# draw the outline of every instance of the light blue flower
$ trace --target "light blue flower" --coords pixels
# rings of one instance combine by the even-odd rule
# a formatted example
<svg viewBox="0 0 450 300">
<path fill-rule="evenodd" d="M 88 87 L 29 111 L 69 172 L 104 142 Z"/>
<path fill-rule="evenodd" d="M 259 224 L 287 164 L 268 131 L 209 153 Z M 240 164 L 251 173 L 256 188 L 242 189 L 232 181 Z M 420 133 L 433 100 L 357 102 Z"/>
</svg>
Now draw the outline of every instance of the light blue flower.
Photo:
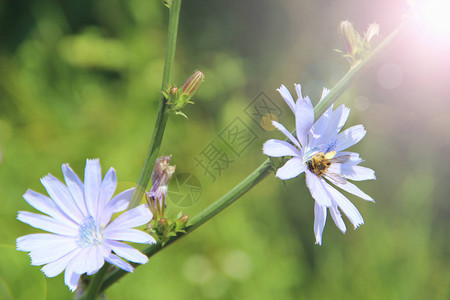
<svg viewBox="0 0 450 300">
<path fill-rule="evenodd" d="M 113 197 L 117 183 L 115 170 L 110 168 L 102 181 L 100 164 L 98 159 L 88 160 L 86 164 L 84 184 L 67 164 L 61 165 L 66 185 L 50 174 L 40 179 L 51 198 L 28 189 L 23 197 L 33 207 L 46 215 L 22 211 L 18 213 L 18 220 L 50 233 L 41 233 L 31 234 L 20 237 L 16 240 L 17 250 L 29 252 L 32 265 L 45 265 L 40 269 L 48 277 L 56 276 L 65 270 L 65 283 L 73 292 L 76 288 L 80 277 L 84 273 L 91 275 L 97 272 L 104 264 L 105 260 L 128 272 L 132 272 L 133 268 L 130 264 L 122 260 L 119 256 L 136 263 L 146 263 L 149 259 L 143 254 L 131 246 L 120 241 L 151 244 L 156 242 L 151 236 L 144 232 L 133 228 L 147 223 L 152 219 L 152 215 L 145 204 L 125 212 L 111 222 L 112 214 L 126 210 L 134 189 L 127 190 Z"/>
<path fill-rule="evenodd" d="M 273 121 L 273 125 L 285 135 L 291 143 L 285 141 L 273 139 L 266 141 L 263 147 L 263 153 L 272 157 L 292 157 L 276 172 L 276 176 L 282 180 L 294 178 L 302 173 L 306 174 L 306 183 L 315 201 L 315 213 L 314 230 L 317 244 L 322 244 L 322 235 L 326 220 L 328 208 L 337 227 L 345 234 L 346 227 L 341 215 L 340 210 L 347 216 L 355 228 L 364 223 L 362 216 L 354 205 L 344 195 L 329 184 L 329 182 L 340 188 L 365 200 L 373 201 L 373 199 L 348 180 L 358 181 L 375 179 L 375 174 L 373 170 L 357 165 L 363 161 L 357 153 L 343 151 L 359 142 L 367 133 L 362 125 L 357 125 L 340 132 L 350 114 L 350 109 L 342 105 L 333 111 L 333 104 L 314 124 L 314 109 L 309 97 L 303 97 L 300 84 L 295 84 L 298 98 L 296 103 L 286 87 L 282 85 L 278 90 L 295 115 L 296 133 L 296 138 L 280 123 Z M 320 101 L 328 94 L 329 90 L 324 88 Z"/>
</svg>

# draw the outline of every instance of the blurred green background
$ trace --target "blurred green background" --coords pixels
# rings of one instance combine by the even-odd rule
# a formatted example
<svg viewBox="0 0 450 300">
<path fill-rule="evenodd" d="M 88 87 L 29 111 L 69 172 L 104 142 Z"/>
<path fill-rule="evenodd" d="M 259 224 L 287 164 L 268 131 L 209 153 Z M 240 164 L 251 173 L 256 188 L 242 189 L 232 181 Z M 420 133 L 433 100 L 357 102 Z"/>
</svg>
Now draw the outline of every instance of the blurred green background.
<svg viewBox="0 0 450 300">
<path fill-rule="evenodd" d="M 352 149 L 366 158 L 363 165 L 376 170 L 377 180 L 357 184 L 375 199 L 376 205 L 349 195 L 367 222 L 355 232 L 348 221 L 348 234 L 342 235 L 329 217 L 323 236 L 323 246 L 314 245 L 313 222 L 313 202 L 302 177 L 282 183 L 272 175 L 244 197 L 196 231 L 163 251 L 107 291 L 107 299 L 446 299 L 450 298 L 449 243 L 450 112 L 448 74 L 450 67 L 449 44 L 417 27 L 411 27 L 393 44 L 391 51 L 355 82 L 338 101 L 353 108 L 347 126 L 363 123 L 368 131 L 366 138 Z M 111 166 L 115 167 L 123 189 L 137 180 L 146 153 L 157 111 L 166 44 L 167 10 L 159 1 L 140 0 L 48 1 L 0 1 L 0 196 L 1 200 L 0 299 L 70 299 L 72 295 L 64 284 L 62 275 L 47 280 L 37 266 L 31 266 L 26 253 L 13 250 L 16 237 L 38 231 L 16 220 L 17 210 L 32 210 L 21 197 L 28 188 L 45 193 L 38 179 L 49 173 L 62 178 L 60 165 L 67 162 L 82 177 L 86 158 L 100 157 L 104 171 Z M 294 93 L 293 83 L 302 83 L 305 93 L 316 102 L 323 86 L 331 87 L 346 71 L 349 64 L 332 49 L 344 48 L 337 31 L 340 20 L 350 19 L 361 32 L 373 21 L 381 24 L 381 36 L 385 36 L 398 25 L 409 7 L 402 1 L 293 1 L 250 0 L 246 1 L 184 0 L 182 7 L 173 82 L 180 86 L 195 69 L 204 71 L 206 79 L 192 105 L 184 110 L 190 120 L 178 116 L 170 117 L 161 150 L 163 154 L 172 154 L 178 172 L 192 174 L 201 182 L 202 194 L 194 204 L 181 207 L 169 202 L 169 209 L 194 215 L 234 186 L 265 159 L 260 149 L 267 138 L 284 138 L 279 132 L 263 130 L 248 112 L 262 91 L 279 109 L 279 120 L 293 130 L 293 119 L 288 108 L 275 90 L 283 83 Z M 219 138 L 237 116 L 255 135 L 254 141 L 237 156 Z M 213 180 L 194 161 L 212 141 L 233 161 Z"/>
</svg>

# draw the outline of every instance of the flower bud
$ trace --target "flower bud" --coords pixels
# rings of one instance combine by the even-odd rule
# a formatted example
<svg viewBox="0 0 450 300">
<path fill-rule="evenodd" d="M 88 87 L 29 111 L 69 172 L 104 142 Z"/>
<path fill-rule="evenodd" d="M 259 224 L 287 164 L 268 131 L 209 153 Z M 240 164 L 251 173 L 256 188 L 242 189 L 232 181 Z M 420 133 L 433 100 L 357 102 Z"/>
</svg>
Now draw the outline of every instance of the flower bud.
<svg viewBox="0 0 450 300">
<path fill-rule="evenodd" d="M 188 79 L 183 86 L 182 90 L 182 97 L 184 96 L 183 95 L 189 97 L 187 98 L 191 98 L 196 92 L 204 80 L 205 76 L 204 75 L 201 71 L 195 71 Z"/>
<path fill-rule="evenodd" d="M 162 156 L 157 159 L 155 163 L 151 178 L 152 180 L 152 187 L 150 192 L 156 199 L 161 200 L 165 199 L 167 195 L 168 186 L 168 182 L 175 171 L 176 167 L 168 165 L 170 164 L 171 155 L 169 156 Z"/>
<path fill-rule="evenodd" d="M 368 29 L 365 34 L 365 38 L 364 38 L 367 43 L 370 43 L 373 38 L 379 35 L 379 28 L 380 30 L 379 24 L 373 23 L 371 24 L 370 24 Z"/>
<path fill-rule="evenodd" d="M 174 96 L 172 95 L 176 95 L 178 91 L 178 88 L 175 86 L 173 86 L 169 88 L 169 95 Z"/>
<path fill-rule="evenodd" d="M 358 33 L 356 32 L 352 23 L 347 20 L 346 21 L 342 21 L 340 24 L 340 30 L 342 37 L 344 41 L 344 44 L 348 54 L 353 55 L 355 54 L 355 51 L 358 46 L 360 38 Z"/>
<path fill-rule="evenodd" d="M 170 227 L 169 229 L 169 224 L 167 219 L 165 218 L 161 218 L 157 223 L 157 229 L 160 235 L 165 236 L 168 234 Z"/>
<path fill-rule="evenodd" d="M 178 222 L 180 222 L 182 224 L 186 224 L 188 222 L 189 218 L 189 216 L 185 214 L 181 216 L 178 220 Z"/>
<path fill-rule="evenodd" d="M 178 218 L 175 223 L 175 232 L 183 232 L 184 234 L 186 226 L 189 219 L 189 216 L 185 214 L 183 215 L 181 215 L 181 213 L 181 212 L 178 214 L 182 216 L 178 217 Z"/>
</svg>

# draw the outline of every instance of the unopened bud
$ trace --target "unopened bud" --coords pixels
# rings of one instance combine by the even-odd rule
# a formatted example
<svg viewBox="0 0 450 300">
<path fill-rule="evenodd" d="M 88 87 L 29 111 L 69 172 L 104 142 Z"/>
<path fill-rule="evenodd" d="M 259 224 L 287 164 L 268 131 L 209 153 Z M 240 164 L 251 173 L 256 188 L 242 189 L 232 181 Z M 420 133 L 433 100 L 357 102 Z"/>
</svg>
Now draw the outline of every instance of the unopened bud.
<svg viewBox="0 0 450 300">
<path fill-rule="evenodd" d="M 168 182 L 171 177 L 175 171 L 176 167 L 168 165 L 170 164 L 171 155 L 167 156 L 162 156 L 157 159 L 155 163 L 151 178 L 152 180 L 152 187 L 150 192 L 153 196 L 159 200 L 163 199 L 167 196 Z"/>
<path fill-rule="evenodd" d="M 205 76 L 204 75 L 201 71 L 195 71 L 187 80 L 183 86 L 182 91 L 182 95 L 186 95 L 190 98 L 194 95 L 204 80 Z"/>
<path fill-rule="evenodd" d="M 340 24 L 340 31 L 344 41 L 344 44 L 348 54 L 353 55 L 354 55 L 356 49 L 358 45 L 360 39 L 359 35 L 355 30 L 353 24 L 347 20 L 346 21 L 342 21 Z"/>
<path fill-rule="evenodd" d="M 185 214 L 179 218 L 178 221 L 179 223 L 184 225 L 185 224 L 188 222 L 189 218 L 189 216 Z"/>
<path fill-rule="evenodd" d="M 374 24 L 370 24 L 368 29 L 365 34 L 365 41 L 369 43 L 371 42 L 371 40 L 379 35 L 379 28 L 380 30 L 379 24 L 373 23 Z"/>
<path fill-rule="evenodd" d="M 169 230 L 169 224 L 167 219 L 165 218 L 161 218 L 157 223 L 157 228 L 159 232 L 162 236 L 166 236 L 168 234 Z"/>
<path fill-rule="evenodd" d="M 178 93 L 178 88 L 176 86 L 172 86 L 171 88 L 170 86 L 169 93 L 171 95 L 176 95 L 177 91 Z"/>
</svg>

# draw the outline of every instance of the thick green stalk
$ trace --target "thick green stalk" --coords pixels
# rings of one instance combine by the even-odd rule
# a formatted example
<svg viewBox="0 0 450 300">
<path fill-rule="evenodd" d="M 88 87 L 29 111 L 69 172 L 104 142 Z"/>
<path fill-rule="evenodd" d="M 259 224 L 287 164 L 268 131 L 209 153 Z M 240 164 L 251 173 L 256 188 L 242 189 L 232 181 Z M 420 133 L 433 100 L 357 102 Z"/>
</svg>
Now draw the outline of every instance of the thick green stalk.
<svg viewBox="0 0 450 300">
<path fill-rule="evenodd" d="M 263 163 L 242 181 L 232 189 L 208 207 L 191 219 L 185 233 L 171 238 L 164 246 L 165 247 L 185 236 L 194 230 L 219 213 L 254 187 L 271 173 L 273 169 L 270 159 L 266 159 Z M 386 49 L 391 42 L 399 33 L 405 24 L 403 24 L 395 30 L 372 51 L 366 58 L 355 64 L 331 90 L 330 93 L 314 108 L 316 119 L 347 89 L 350 84 L 377 56 L 381 51 Z M 107 276 L 101 288 L 101 292 L 106 289 L 115 282 L 128 273 L 120 269 L 117 269 Z M 151 257 L 160 251 L 163 247 L 161 243 L 157 243 L 146 248 L 143 252 L 149 257 Z"/>
<path fill-rule="evenodd" d="M 158 155 L 169 114 L 167 111 L 167 99 L 162 95 L 159 107 L 158 114 L 148 152 L 139 178 L 128 208 L 130 209 L 139 205 L 150 180 L 153 166 Z M 170 83 L 175 55 L 179 17 L 181 4 L 181 0 L 173 0 L 170 5 L 169 10 L 169 18 L 166 55 L 161 90 L 165 91 L 168 87 Z"/>
</svg>

